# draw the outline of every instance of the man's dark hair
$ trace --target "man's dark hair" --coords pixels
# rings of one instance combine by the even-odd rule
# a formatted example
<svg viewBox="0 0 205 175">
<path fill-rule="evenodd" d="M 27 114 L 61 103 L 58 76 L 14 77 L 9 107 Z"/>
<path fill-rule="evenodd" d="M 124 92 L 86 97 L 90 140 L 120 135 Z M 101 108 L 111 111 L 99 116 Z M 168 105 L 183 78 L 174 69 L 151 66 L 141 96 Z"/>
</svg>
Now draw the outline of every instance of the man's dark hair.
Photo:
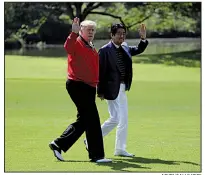
<svg viewBox="0 0 205 175">
<path fill-rule="evenodd" d="M 116 24 L 113 24 L 111 27 L 111 31 L 112 35 L 115 35 L 117 31 L 117 29 L 121 28 L 125 30 L 126 33 L 126 28 L 123 24 L 119 23 Z"/>
</svg>

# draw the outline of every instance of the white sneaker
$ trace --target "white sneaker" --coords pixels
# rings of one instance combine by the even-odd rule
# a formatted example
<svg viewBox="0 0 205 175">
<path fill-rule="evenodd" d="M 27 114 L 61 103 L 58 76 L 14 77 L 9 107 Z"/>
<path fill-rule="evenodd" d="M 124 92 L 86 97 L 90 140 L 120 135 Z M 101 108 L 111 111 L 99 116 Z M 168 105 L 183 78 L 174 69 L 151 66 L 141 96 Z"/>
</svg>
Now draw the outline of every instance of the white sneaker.
<svg viewBox="0 0 205 175">
<path fill-rule="evenodd" d="M 53 140 L 49 145 L 50 149 L 53 151 L 54 155 L 58 160 L 63 161 L 64 161 L 64 160 L 61 154 L 61 150 L 58 146 Z"/>
<path fill-rule="evenodd" d="M 128 151 L 120 150 L 116 150 L 114 154 L 116 156 L 120 156 L 129 157 L 133 157 L 136 155 L 126 152 Z"/>
<path fill-rule="evenodd" d="M 95 162 L 98 163 L 108 163 L 113 161 L 110 159 L 103 158 L 103 159 L 96 160 Z"/>
<path fill-rule="evenodd" d="M 62 156 L 57 150 L 53 150 L 55 156 L 58 160 L 63 161 L 64 161 L 63 157 Z"/>
</svg>

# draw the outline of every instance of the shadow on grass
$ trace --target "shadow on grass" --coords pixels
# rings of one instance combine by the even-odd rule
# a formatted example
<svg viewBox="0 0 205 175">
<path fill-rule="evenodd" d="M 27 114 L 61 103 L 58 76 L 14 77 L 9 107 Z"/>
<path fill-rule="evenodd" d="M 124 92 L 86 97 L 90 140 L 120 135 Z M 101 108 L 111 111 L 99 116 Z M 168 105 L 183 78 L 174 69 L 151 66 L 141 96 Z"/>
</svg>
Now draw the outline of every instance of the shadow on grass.
<svg viewBox="0 0 205 175">
<path fill-rule="evenodd" d="M 56 160 L 56 162 L 65 163 L 66 162 L 70 162 L 83 163 L 84 162 L 85 163 L 89 163 L 90 161 L 89 160 L 85 161 L 77 160 L 68 160 L 60 161 Z"/>
<path fill-rule="evenodd" d="M 142 169 L 151 170 L 151 168 L 140 165 L 138 164 L 156 164 L 173 165 L 179 165 L 183 163 L 186 164 L 188 164 L 196 166 L 200 166 L 201 165 L 193 162 L 183 161 L 176 161 L 166 160 L 158 159 L 154 159 L 139 157 L 117 157 L 119 158 L 115 158 L 111 159 L 114 161 L 111 163 L 96 163 L 97 165 L 102 166 L 111 167 L 112 170 L 126 172 L 132 172 L 128 170 L 123 170 L 126 168 L 133 168 L 137 170 L 138 169 Z M 91 163 L 88 159 L 87 161 L 73 160 L 66 160 L 62 162 L 75 162 L 77 163 L 82 162 L 87 163 Z"/>
<path fill-rule="evenodd" d="M 130 172 L 127 170 L 122 170 L 125 168 L 129 168 L 144 169 L 151 170 L 151 168 L 149 167 L 145 167 L 138 164 L 156 164 L 173 165 L 179 165 L 183 163 L 198 166 L 200 166 L 201 165 L 193 162 L 183 161 L 174 161 L 158 159 L 154 159 L 139 157 L 132 157 L 128 158 L 122 157 L 123 158 L 118 157 L 120 158 L 113 158 L 113 163 L 101 164 L 98 165 L 101 166 L 107 166 L 111 167 L 111 169 L 118 171 L 123 171 Z"/>
<path fill-rule="evenodd" d="M 103 166 L 112 167 L 110 168 L 117 171 L 121 171 L 130 172 L 127 170 L 122 170 L 125 168 L 133 168 L 140 169 L 138 168 L 143 169 L 151 169 L 148 167 L 144 167 L 140 165 L 136 164 L 137 163 L 133 161 L 133 163 L 121 159 L 117 160 L 118 159 L 113 159 L 113 162 L 105 163 L 95 163 L 96 165 Z M 92 163 L 90 161 L 70 160 L 65 160 L 62 162 L 73 162 L 80 163 L 78 162 L 90 163 L 88 162 Z"/>
<path fill-rule="evenodd" d="M 138 169 L 147 169 L 148 171 L 152 168 L 142 166 L 138 164 L 135 163 L 139 163 L 134 161 L 132 162 L 126 159 L 127 160 L 119 159 L 113 159 L 113 162 L 111 163 L 101 163 L 97 164 L 100 166 L 104 166 L 111 167 L 112 170 L 119 171 L 130 172 L 132 171 L 126 170 L 123 169 L 128 168 L 133 168 L 137 170 Z"/>
<path fill-rule="evenodd" d="M 200 67 L 201 65 L 201 50 L 194 50 L 190 51 L 178 52 L 171 53 L 153 54 L 143 54 L 136 56 L 138 57 L 133 57 L 133 61 L 134 63 L 138 63 L 161 64 L 172 65 L 172 66 L 176 65 L 180 65 L 188 67 Z"/>
<path fill-rule="evenodd" d="M 134 162 L 146 164 L 160 164 L 175 165 L 180 165 L 182 163 L 194 165 L 199 166 L 201 165 L 193 162 L 183 161 L 172 161 L 168 160 L 154 159 L 139 157 L 131 157 L 133 158 L 129 158 L 123 159 L 129 162 Z M 113 159 L 116 160 L 122 160 L 122 158 L 115 158 L 117 159 Z"/>
</svg>

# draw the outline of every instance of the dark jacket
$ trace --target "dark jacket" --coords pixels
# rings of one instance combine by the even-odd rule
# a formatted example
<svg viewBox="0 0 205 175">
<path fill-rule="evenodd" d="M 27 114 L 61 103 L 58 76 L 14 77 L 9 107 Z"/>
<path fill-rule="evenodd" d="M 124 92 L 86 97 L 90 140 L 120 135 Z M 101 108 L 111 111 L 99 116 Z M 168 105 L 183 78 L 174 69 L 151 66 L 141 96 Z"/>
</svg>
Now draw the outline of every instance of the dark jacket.
<svg viewBox="0 0 205 175">
<path fill-rule="evenodd" d="M 110 40 L 110 42 L 102 47 L 99 51 L 99 82 L 97 88 L 97 92 L 99 95 L 103 95 L 105 99 L 109 100 L 113 100 L 117 98 L 119 92 L 121 80 L 120 82 L 120 74 L 119 69 L 117 63 L 116 48 L 112 42 Z M 129 90 L 131 86 L 132 80 L 132 56 L 142 53 L 148 45 L 148 41 L 146 39 L 146 42 L 141 41 L 138 45 L 139 46 L 129 46 L 125 43 L 121 44 L 124 51 L 124 54 L 126 62 L 126 68 L 127 66 L 126 73 L 126 81 L 125 79 L 126 90 L 130 91 Z"/>
</svg>

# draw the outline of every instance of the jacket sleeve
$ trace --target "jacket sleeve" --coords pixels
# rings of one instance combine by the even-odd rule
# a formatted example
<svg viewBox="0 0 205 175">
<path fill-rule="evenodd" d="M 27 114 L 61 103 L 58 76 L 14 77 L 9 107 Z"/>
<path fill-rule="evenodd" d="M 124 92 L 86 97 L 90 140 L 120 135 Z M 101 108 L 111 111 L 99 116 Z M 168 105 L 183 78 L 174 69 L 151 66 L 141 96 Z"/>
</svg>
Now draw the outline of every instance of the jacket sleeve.
<svg viewBox="0 0 205 175">
<path fill-rule="evenodd" d="M 99 82 L 97 88 L 97 94 L 104 95 L 105 90 L 105 86 L 103 85 L 105 85 L 106 75 L 106 71 L 107 67 L 106 64 L 107 60 L 106 56 L 105 51 L 104 49 L 100 49 L 98 53 L 99 55 Z"/>
<path fill-rule="evenodd" d="M 137 45 L 139 46 L 129 46 L 131 56 L 132 55 L 133 56 L 141 53 L 144 52 L 144 51 L 146 48 L 148 44 L 148 42 L 146 39 L 144 43 L 144 41 L 139 41 L 141 42 Z"/>
<path fill-rule="evenodd" d="M 75 50 L 75 43 L 78 36 L 79 35 L 73 32 L 71 32 L 71 33 L 67 38 L 64 44 L 64 47 L 65 49 L 68 54 L 72 54 Z"/>
</svg>

